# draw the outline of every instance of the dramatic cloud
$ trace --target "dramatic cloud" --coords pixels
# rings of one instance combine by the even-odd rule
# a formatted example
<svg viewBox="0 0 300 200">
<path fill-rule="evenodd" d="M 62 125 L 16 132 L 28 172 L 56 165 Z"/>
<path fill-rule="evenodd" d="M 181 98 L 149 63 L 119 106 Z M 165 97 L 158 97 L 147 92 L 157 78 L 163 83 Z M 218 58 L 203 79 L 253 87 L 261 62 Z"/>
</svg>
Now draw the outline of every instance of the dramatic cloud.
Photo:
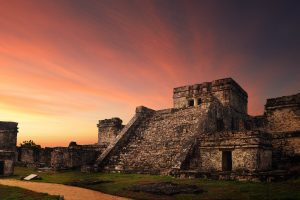
<svg viewBox="0 0 300 200">
<path fill-rule="evenodd" d="M 172 87 L 196 83 L 232 76 L 249 93 L 249 113 L 255 115 L 262 114 L 266 98 L 292 94 L 299 92 L 300 80 L 300 36 L 300 1 L 225 1 L 145 0 L 141 1 L 135 0 L 94 1 L 74 0 L 49 1 L 45 0 L 0 0 L 0 120 L 18 121 L 20 125 L 19 141 L 31 139 L 43 145 L 65 145 L 72 140 L 82 143 L 95 143 L 97 136 L 96 120 L 118 116 L 126 123 L 134 113 L 134 108 L 140 104 L 156 109 L 172 107 Z"/>
</svg>

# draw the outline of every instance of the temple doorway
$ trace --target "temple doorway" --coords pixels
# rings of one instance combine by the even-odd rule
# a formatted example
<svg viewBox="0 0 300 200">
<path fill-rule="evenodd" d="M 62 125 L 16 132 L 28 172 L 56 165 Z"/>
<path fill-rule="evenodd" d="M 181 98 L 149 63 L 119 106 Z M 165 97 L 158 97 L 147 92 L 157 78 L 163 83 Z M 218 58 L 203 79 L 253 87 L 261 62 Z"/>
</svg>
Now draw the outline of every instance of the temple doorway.
<svg viewBox="0 0 300 200">
<path fill-rule="evenodd" d="M 232 151 L 222 151 L 222 171 L 231 171 L 232 169 Z"/>
</svg>

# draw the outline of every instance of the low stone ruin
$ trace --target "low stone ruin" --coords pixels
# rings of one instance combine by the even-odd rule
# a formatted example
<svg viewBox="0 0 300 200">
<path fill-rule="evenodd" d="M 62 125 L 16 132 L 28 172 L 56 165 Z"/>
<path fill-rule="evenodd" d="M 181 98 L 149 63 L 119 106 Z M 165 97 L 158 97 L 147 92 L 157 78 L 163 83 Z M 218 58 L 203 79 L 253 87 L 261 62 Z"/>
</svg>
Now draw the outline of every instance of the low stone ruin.
<svg viewBox="0 0 300 200">
<path fill-rule="evenodd" d="M 18 163 L 24 166 L 37 168 L 46 167 L 50 167 L 55 170 L 59 170 L 80 168 L 86 165 L 93 165 L 93 164 L 102 151 L 104 147 L 100 145 L 79 145 L 75 142 L 71 142 L 68 147 L 56 147 L 52 148 L 48 147 L 44 148 L 28 147 L 18 147 Z"/>
</svg>

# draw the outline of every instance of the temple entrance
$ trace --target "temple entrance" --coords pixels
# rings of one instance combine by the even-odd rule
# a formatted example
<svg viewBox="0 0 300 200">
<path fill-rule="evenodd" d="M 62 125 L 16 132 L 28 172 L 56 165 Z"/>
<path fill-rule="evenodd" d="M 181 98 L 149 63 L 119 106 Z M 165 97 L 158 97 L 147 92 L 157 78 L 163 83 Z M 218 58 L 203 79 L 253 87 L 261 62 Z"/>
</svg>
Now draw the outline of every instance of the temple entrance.
<svg viewBox="0 0 300 200">
<path fill-rule="evenodd" d="M 232 169 L 232 151 L 222 151 L 222 171 L 231 171 Z"/>
<path fill-rule="evenodd" d="M 0 161 L 0 175 L 4 175 L 4 161 Z"/>
</svg>

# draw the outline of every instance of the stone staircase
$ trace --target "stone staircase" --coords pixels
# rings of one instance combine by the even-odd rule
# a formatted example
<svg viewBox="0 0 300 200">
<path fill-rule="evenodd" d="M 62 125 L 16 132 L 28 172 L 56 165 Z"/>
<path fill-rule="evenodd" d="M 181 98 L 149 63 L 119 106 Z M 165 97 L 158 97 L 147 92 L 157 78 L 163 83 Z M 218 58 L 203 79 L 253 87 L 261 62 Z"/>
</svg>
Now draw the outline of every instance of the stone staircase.
<svg viewBox="0 0 300 200">
<path fill-rule="evenodd" d="M 140 125 L 144 121 L 150 117 L 154 112 L 154 110 L 152 110 L 143 106 L 140 106 L 136 108 L 136 113 L 133 117 L 128 123 L 121 131 L 115 139 L 114 141 L 109 144 L 109 145 L 97 159 L 95 162 L 94 167 L 96 171 L 98 171 L 110 160 L 108 159 L 114 158 L 114 155 L 118 154 L 118 153 L 121 149 L 121 148 L 127 144 L 129 139 L 134 135 L 136 130 Z"/>
<path fill-rule="evenodd" d="M 109 157 L 104 167 L 105 170 L 112 171 L 137 172 L 152 173 L 158 174 L 159 173 L 169 173 L 171 169 L 180 169 L 194 143 L 196 135 L 200 133 L 202 129 L 201 128 L 204 121 L 206 112 L 202 108 L 192 107 L 194 108 L 182 109 L 171 109 L 156 111 L 149 117 L 143 121 L 142 121 L 128 140 L 126 145 L 123 145 L 119 150 Z"/>
</svg>

